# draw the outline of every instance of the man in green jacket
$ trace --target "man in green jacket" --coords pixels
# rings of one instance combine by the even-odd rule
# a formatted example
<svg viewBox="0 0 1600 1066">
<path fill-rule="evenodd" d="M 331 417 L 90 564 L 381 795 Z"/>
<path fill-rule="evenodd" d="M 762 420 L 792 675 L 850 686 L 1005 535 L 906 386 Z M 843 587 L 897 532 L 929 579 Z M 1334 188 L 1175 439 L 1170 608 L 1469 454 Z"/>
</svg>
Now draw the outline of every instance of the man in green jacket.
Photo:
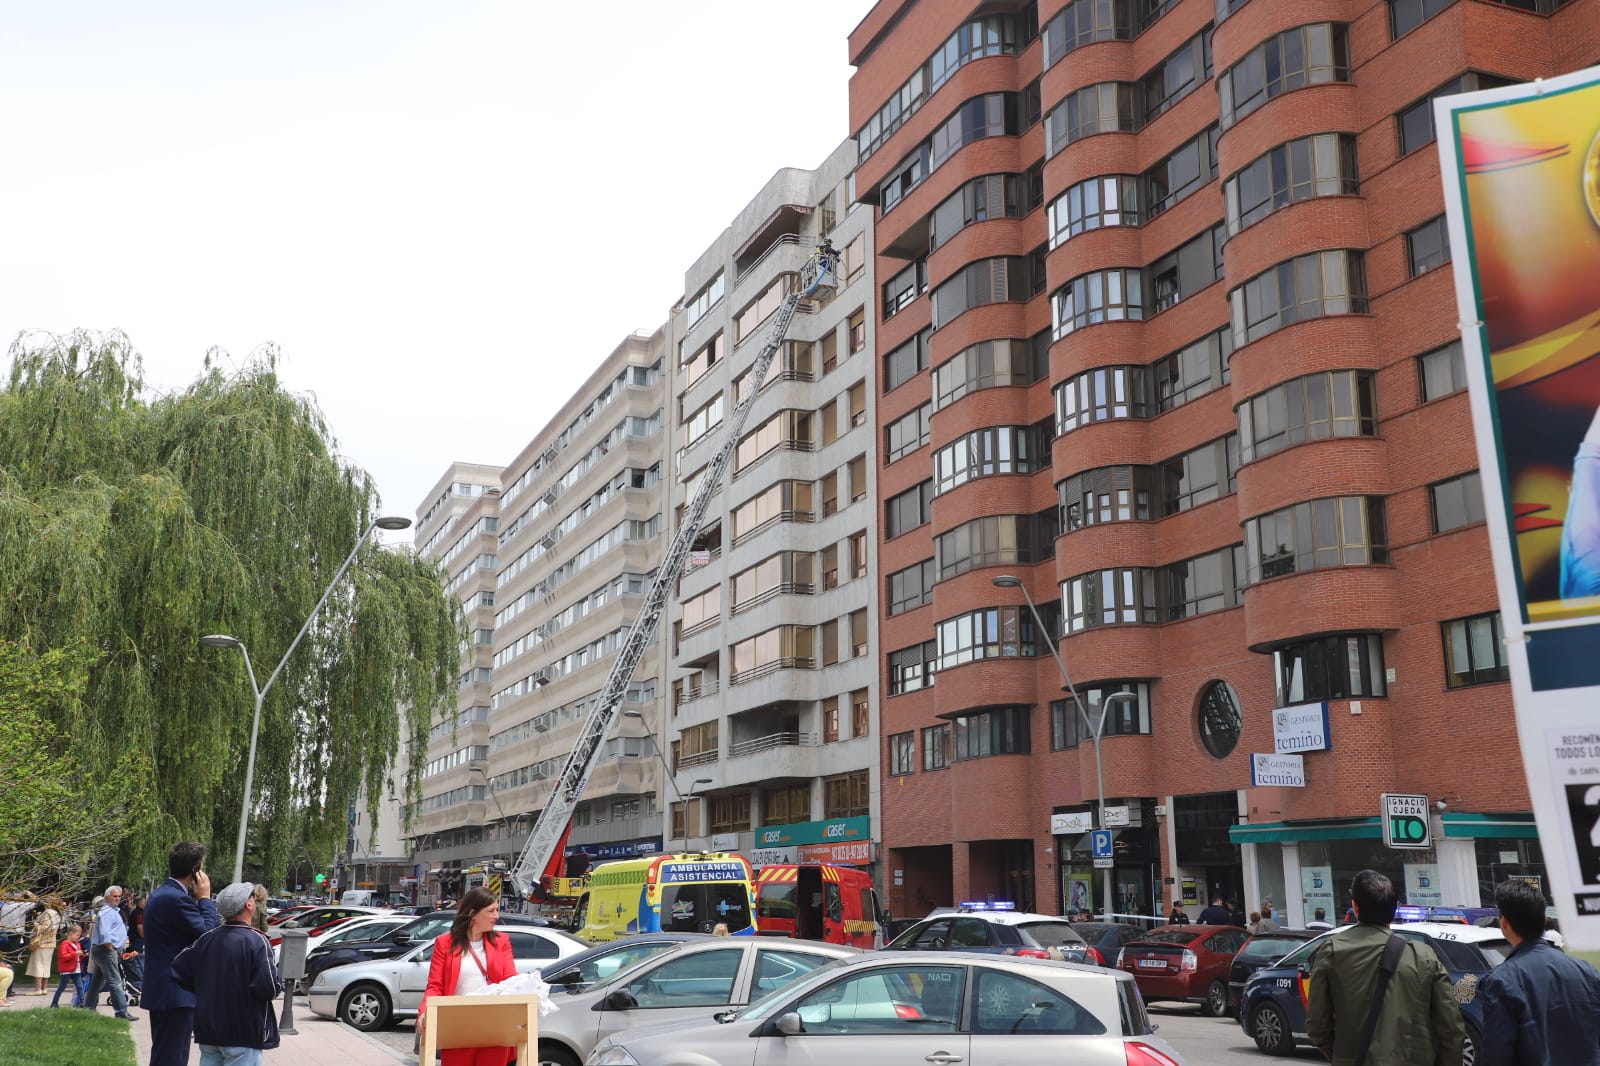
<svg viewBox="0 0 1600 1066">
<path fill-rule="evenodd" d="M 1380 957 L 1389 938 L 1397 897 L 1391 879 L 1373 870 L 1362 870 L 1353 880 L 1352 893 L 1358 926 L 1333 937 L 1315 954 L 1308 993 L 1307 1036 L 1335 1066 L 1461 1066 L 1466 1029 L 1446 971 L 1426 943 L 1408 942 L 1388 986 L 1365 1064 L 1356 1063 L 1361 1039 L 1376 986 Z"/>
</svg>

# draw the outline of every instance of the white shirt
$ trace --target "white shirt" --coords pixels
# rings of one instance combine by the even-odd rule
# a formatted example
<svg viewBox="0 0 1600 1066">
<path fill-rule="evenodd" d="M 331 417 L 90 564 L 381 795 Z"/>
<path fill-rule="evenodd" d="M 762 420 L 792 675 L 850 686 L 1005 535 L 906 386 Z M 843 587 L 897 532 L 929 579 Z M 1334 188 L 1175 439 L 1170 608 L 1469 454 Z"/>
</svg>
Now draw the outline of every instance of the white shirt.
<svg viewBox="0 0 1600 1066">
<path fill-rule="evenodd" d="M 462 955 L 457 985 L 454 996 L 480 994 L 488 985 L 484 972 L 480 971 L 478 963 L 482 963 L 486 971 L 488 964 L 485 943 L 480 939 L 475 941 L 469 940 L 468 951 Z"/>
</svg>

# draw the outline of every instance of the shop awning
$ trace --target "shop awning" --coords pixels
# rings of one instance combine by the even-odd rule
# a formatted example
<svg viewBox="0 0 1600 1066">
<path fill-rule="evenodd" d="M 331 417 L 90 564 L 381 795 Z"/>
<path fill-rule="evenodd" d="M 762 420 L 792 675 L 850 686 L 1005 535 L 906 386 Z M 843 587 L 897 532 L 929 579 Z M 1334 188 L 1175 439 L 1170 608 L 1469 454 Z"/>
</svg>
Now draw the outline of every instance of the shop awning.
<svg viewBox="0 0 1600 1066">
<path fill-rule="evenodd" d="M 1488 838 L 1537 839 L 1537 829 L 1531 814 L 1515 812 L 1493 813 L 1474 813 L 1445 811 L 1442 816 L 1444 836 L 1454 838 Z"/>
<path fill-rule="evenodd" d="M 1381 820 L 1375 816 L 1370 818 L 1312 822 L 1280 822 L 1237 824 L 1229 828 L 1229 842 L 1236 844 L 1254 844 L 1351 839 L 1382 839 Z"/>
</svg>

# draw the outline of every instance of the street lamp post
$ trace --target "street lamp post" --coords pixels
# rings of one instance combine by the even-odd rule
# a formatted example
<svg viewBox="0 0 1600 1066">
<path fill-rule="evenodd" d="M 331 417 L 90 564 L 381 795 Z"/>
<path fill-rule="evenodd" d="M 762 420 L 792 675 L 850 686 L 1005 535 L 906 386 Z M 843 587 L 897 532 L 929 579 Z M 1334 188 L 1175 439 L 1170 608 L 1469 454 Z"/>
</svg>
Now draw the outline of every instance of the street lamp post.
<svg viewBox="0 0 1600 1066">
<path fill-rule="evenodd" d="M 684 851 L 688 852 L 688 842 L 690 834 L 689 827 L 689 820 L 696 789 L 702 784 L 713 784 L 713 779 L 705 778 L 697 778 L 692 783 L 688 791 L 687 799 L 684 803 Z"/>
<path fill-rule="evenodd" d="M 1034 619 L 1041 638 L 1046 644 L 1057 665 L 1066 690 L 1070 694 L 1079 716 L 1086 726 L 1090 727 L 1094 744 L 1097 787 L 1097 814 L 1094 820 L 1095 828 L 1105 828 L 1105 797 L 1101 748 L 1101 734 L 1107 707 L 1102 703 L 1098 723 L 1091 723 L 1058 649 L 1054 634 L 1050 633 L 1027 588 L 1020 578 L 1013 575 L 1001 575 L 991 579 L 995 587 L 1019 589 Z M 1112 870 L 1106 869 L 1103 883 L 1103 901 L 1105 917 L 1108 922 L 1114 910 L 1112 902 Z"/>
<path fill-rule="evenodd" d="M 238 648 L 242 653 L 254 695 L 254 709 L 240 822 L 232 881 L 236 883 L 243 881 L 243 861 L 253 783 L 253 775 L 261 711 L 265 697 L 324 604 L 350 567 L 363 544 L 376 529 L 401 530 L 411 526 L 410 518 L 383 515 L 375 519 L 361 535 L 286 651 L 264 686 L 257 683 L 247 648 L 238 638 L 223 634 L 202 635 L 200 642 L 203 646 Z"/>
</svg>

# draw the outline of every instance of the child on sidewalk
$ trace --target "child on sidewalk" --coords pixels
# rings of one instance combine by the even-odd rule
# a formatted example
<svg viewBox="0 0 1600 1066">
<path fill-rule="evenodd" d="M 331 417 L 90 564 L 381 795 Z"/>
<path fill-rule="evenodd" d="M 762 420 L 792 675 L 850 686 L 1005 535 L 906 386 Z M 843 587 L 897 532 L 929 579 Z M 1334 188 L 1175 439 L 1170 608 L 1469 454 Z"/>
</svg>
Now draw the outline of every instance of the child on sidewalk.
<svg viewBox="0 0 1600 1066">
<path fill-rule="evenodd" d="M 81 989 L 80 974 L 82 966 L 83 954 L 79 940 L 82 931 L 78 925 L 72 924 L 67 927 L 65 936 L 61 941 L 57 951 L 57 959 L 60 981 L 51 1004 L 52 1008 L 58 1007 L 62 993 L 70 986 L 73 990 L 72 1006 L 78 1006 L 81 1000 Z"/>
</svg>

